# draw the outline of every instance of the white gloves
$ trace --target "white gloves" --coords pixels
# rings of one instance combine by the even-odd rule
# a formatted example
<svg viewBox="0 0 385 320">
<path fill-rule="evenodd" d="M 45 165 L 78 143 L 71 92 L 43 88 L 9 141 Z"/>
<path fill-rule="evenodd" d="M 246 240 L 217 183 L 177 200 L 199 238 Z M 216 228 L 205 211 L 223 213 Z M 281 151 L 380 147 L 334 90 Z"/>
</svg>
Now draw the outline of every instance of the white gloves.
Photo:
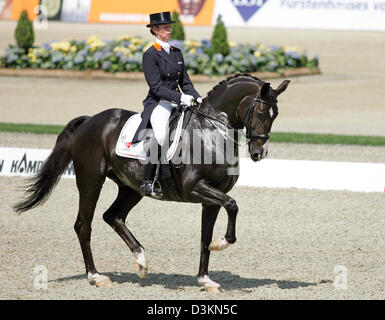
<svg viewBox="0 0 385 320">
<path fill-rule="evenodd" d="M 188 106 L 191 106 L 194 100 L 194 97 L 190 95 L 182 94 L 181 97 L 181 104 Z"/>
<path fill-rule="evenodd" d="M 202 99 L 203 98 L 199 97 L 195 100 L 200 104 L 202 103 Z"/>
</svg>

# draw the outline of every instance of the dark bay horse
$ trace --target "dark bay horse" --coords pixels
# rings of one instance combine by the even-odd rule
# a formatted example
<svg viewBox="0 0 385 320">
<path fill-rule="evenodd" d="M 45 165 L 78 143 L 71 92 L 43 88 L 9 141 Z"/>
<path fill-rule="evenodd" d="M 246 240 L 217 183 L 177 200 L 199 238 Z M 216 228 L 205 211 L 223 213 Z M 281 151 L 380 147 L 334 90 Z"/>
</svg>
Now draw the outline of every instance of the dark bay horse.
<svg viewBox="0 0 385 320">
<path fill-rule="evenodd" d="M 93 116 L 81 116 L 70 121 L 58 137 L 55 147 L 39 172 L 30 181 L 26 189 L 26 198 L 14 206 L 15 210 L 20 213 L 43 203 L 49 196 L 68 164 L 73 161 L 76 177 L 76 182 L 79 193 L 79 206 L 78 215 L 74 227 L 79 240 L 85 264 L 86 272 L 89 282 L 98 286 L 112 286 L 109 278 L 98 273 L 95 267 L 90 244 L 92 218 L 101 189 L 107 176 L 118 185 L 118 195 L 108 210 L 103 214 L 103 218 L 119 235 L 128 246 L 136 258 L 134 266 L 139 277 L 146 278 L 147 267 L 144 249 L 126 226 L 125 221 L 129 212 L 142 198 L 139 191 L 143 176 L 144 165 L 136 159 L 122 158 L 115 153 L 115 148 L 121 129 L 134 112 L 120 109 L 109 109 Z M 191 133 L 196 129 L 204 129 L 213 130 L 220 127 L 227 129 L 246 130 L 250 156 L 253 161 L 262 160 L 267 154 L 267 146 L 273 121 L 278 114 L 277 98 L 287 87 L 290 81 L 285 80 L 274 90 L 270 85 L 248 74 L 238 74 L 222 81 L 211 90 L 201 104 L 193 113 L 186 127 L 186 131 Z M 198 279 L 198 284 L 204 286 L 209 293 L 220 292 L 220 285 L 209 278 L 208 270 L 210 251 L 223 249 L 236 242 L 236 218 L 238 211 L 236 201 L 227 195 L 238 179 L 238 174 L 228 174 L 229 170 L 238 164 L 233 161 L 229 162 L 225 159 L 223 163 L 200 164 L 188 163 L 176 165 L 170 164 L 171 171 L 183 202 L 202 203 L 201 252 Z M 227 229 L 224 237 L 212 241 L 213 228 L 221 207 L 224 207 L 228 215 Z M 238 140 L 233 138 L 234 155 L 237 161 L 238 153 Z M 216 153 L 224 152 L 224 146 L 217 145 Z M 176 200 L 167 194 L 163 200 Z M 213 145 L 205 144 L 201 148 L 213 148 Z"/>
</svg>

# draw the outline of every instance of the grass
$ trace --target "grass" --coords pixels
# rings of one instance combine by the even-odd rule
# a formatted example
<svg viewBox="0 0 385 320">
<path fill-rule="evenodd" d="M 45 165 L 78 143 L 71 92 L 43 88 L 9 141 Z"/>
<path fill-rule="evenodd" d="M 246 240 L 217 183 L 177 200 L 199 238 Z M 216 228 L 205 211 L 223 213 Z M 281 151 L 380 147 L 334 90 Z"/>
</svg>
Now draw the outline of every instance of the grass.
<svg viewBox="0 0 385 320">
<path fill-rule="evenodd" d="M 324 144 L 339 144 L 352 145 L 375 146 L 385 146 L 385 137 L 379 136 L 361 136 L 345 135 L 325 134 L 303 133 L 275 132 L 271 132 L 271 142 L 290 143 Z M 13 132 L 39 134 L 53 134 L 58 135 L 63 130 L 64 126 L 60 125 L 43 125 L 35 124 L 1 123 L 0 121 L 0 132 Z"/>
</svg>

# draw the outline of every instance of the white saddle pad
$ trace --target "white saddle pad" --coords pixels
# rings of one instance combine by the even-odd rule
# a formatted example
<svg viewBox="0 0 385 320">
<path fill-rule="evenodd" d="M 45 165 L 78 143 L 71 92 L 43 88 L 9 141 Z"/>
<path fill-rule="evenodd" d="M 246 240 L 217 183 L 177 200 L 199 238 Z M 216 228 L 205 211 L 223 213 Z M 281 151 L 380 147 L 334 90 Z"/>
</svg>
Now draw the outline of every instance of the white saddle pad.
<svg viewBox="0 0 385 320">
<path fill-rule="evenodd" d="M 135 134 L 137 129 L 142 121 L 141 114 L 135 114 L 128 119 L 121 132 L 118 139 L 116 146 L 116 154 L 123 157 L 132 158 L 141 160 L 145 160 L 146 156 L 146 153 L 143 146 L 144 141 L 140 141 L 133 144 L 131 141 Z M 179 119 L 173 140 L 167 152 L 167 161 L 171 160 L 177 149 L 179 142 L 182 129 L 183 120 L 184 116 L 184 111 Z"/>
</svg>

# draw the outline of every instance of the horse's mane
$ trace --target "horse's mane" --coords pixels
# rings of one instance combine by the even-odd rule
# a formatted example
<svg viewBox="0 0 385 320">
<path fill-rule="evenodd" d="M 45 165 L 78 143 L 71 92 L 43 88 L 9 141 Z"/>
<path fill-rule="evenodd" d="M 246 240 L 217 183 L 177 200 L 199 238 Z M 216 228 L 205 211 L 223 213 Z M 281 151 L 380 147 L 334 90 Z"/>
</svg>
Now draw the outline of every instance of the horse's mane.
<svg viewBox="0 0 385 320">
<path fill-rule="evenodd" d="M 263 84 L 264 82 L 260 79 L 256 77 L 246 73 L 239 73 L 234 75 L 233 75 L 226 78 L 226 79 L 221 81 L 216 85 L 208 92 L 206 97 L 204 98 L 202 103 L 206 103 L 208 99 L 213 96 L 219 93 L 219 92 L 223 92 L 226 88 L 242 81 L 255 82 L 259 84 Z"/>
</svg>

